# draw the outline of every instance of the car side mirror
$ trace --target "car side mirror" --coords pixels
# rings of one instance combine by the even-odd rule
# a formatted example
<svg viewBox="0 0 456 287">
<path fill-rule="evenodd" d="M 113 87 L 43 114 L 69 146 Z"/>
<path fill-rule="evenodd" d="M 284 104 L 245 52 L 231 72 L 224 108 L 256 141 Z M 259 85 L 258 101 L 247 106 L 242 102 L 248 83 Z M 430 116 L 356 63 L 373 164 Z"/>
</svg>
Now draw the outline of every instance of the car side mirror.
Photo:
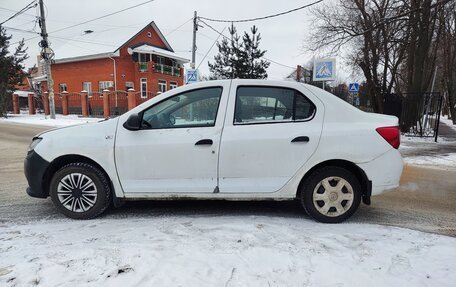
<svg viewBox="0 0 456 287">
<path fill-rule="evenodd" d="M 140 116 L 136 113 L 134 113 L 129 116 L 127 120 L 123 125 L 124 128 L 131 131 L 139 130 L 141 126 L 141 121 Z"/>
</svg>

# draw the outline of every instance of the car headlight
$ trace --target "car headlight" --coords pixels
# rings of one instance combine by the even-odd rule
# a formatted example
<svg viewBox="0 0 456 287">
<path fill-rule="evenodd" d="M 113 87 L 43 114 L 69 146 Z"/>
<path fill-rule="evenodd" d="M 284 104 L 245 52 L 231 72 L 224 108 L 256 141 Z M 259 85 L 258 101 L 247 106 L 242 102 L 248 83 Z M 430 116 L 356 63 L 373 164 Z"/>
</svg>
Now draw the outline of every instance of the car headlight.
<svg viewBox="0 0 456 287">
<path fill-rule="evenodd" d="M 38 137 L 34 137 L 31 144 L 30 144 L 28 148 L 28 152 L 30 152 L 41 142 L 42 138 Z"/>
</svg>

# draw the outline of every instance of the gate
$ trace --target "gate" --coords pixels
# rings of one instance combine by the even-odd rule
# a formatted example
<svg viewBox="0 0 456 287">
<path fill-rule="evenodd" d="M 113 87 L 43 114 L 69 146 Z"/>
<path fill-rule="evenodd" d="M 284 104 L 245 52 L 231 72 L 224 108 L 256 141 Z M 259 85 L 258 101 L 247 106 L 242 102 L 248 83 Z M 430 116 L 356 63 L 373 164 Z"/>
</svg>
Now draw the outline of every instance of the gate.
<svg viewBox="0 0 456 287">
<path fill-rule="evenodd" d="M 89 94 L 88 100 L 89 110 L 88 108 L 89 114 L 90 116 L 99 117 L 103 117 L 103 93 L 97 92 L 91 92 L 93 93 Z"/>
<path fill-rule="evenodd" d="M 128 101 L 127 92 L 123 91 L 115 91 L 111 93 L 110 94 L 110 112 L 112 117 L 114 116 L 118 116 L 128 111 Z"/>
<path fill-rule="evenodd" d="M 82 114 L 81 99 L 81 94 L 79 93 L 69 93 L 67 94 L 68 104 L 68 110 L 69 114 L 75 114 L 80 115 Z"/>
</svg>

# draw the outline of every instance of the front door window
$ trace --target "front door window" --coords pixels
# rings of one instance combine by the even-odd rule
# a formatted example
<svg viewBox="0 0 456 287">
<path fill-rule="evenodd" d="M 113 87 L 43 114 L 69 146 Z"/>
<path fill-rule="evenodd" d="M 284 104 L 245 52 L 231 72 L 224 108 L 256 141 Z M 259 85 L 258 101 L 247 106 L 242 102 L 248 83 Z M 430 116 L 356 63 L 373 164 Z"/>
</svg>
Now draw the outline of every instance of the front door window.
<svg viewBox="0 0 456 287">
<path fill-rule="evenodd" d="M 172 97 L 155 105 L 144 111 L 143 116 L 143 128 L 148 129 L 172 128 L 193 127 L 207 127 L 214 126 L 215 124 L 220 99 L 222 92 L 222 88 L 218 87 L 189 91 Z"/>
</svg>

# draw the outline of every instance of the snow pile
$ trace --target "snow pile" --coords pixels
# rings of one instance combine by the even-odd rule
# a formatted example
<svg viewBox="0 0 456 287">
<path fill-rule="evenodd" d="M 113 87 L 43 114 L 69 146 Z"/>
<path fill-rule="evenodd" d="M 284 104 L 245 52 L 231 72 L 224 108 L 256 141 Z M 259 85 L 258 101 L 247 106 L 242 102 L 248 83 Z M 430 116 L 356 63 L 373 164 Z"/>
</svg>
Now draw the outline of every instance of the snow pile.
<svg viewBox="0 0 456 287">
<path fill-rule="evenodd" d="M 99 118 L 89 118 L 81 117 L 77 115 L 68 115 L 66 116 L 59 114 L 56 115 L 56 119 L 52 119 L 48 116 L 45 117 L 44 114 L 39 115 L 39 114 L 34 115 L 22 114 L 8 114 L 8 118 L 0 118 L 0 121 L 19 123 L 24 124 L 45 126 L 60 127 L 73 125 L 86 123 L 95 122 L 103 120 Z"/>
<path fill-rule="evenodd" d="M 421 156 L 405 157 L 404 160 L 406 163 L 414 165 L 438 166 L 443 166 L 452 167 L 456 168 L 456 153 L 450 153 L 448 154 L 439 155 L 425 156 Z"/>
<path fill-rule="evenodd" d="M 448 237 L 392 227 L 358 224 L 323 225 L 304 218 L 290 218 L 247 216 L 171 216 L 140 219 L 100 219 L 88 221 L 56 220 L 44 221 L 26 225 L 0 225 L 0 286 L 180 286 L 453 286 L 456 281 L 456 238 Z"/>
<path fill-rule="evenodd" d="M 407 147 L 411 145 L 416 145 L 424 143 L 425 144 L 435 145 L 440 144 L 454 144 L 454 141 L 453 141 L 449 139 L 438 136 L 437 142 L 435 142 L 435 138 L 433 137 L 421 137 L 417 136 L 401 135 L 401 143 L 400 147 L 406 146 Z"/>
</svg>

